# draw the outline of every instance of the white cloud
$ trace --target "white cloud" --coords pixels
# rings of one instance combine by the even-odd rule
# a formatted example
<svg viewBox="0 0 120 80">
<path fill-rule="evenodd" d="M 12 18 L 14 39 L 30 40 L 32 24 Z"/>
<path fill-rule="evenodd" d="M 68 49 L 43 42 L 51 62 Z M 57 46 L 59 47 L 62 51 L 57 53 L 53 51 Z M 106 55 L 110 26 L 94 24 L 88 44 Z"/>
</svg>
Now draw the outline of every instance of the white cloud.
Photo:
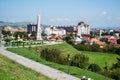
<svg viewBox="0 0 120 80">
<path fill-rule="evenodd" d="M 56 20 L 54 19 L 50 19 L 51 22 L 54 22 Z"/>
<path fill-rule="evenodd" d="M 120 20 L 120 17 L 115 18 L 118 20 Z"/>
<path fill-rule="evenodd" d="M 67 18 L 56 18 L 54 19 L 50 19 L 51 22 L 57 22 L 55 21 L 59 22 L 68 21 L 70 20 Z"/>
<path fill-rule="evenodd" d="M 107 15 L 109 13 L 107 11 L 103 11 L 102 14 L 103 15 Z"/>
</svg>

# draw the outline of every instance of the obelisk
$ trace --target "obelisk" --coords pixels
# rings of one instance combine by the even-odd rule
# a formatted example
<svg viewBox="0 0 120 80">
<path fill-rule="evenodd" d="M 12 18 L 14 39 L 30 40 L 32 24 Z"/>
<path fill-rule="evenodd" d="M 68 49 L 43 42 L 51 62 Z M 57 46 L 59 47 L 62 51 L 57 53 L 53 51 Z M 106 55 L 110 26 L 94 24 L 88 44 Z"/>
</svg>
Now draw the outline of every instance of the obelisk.
<svg viewBox="0 0 120 80">
<path fill-rule="evenodd" d="M 40 25 L 40 15 L 38 15 L 37 18 L 37 31 L 36 36 L 36 40 L 42 40 L 41 35 L 41 30 L 42 32 Z"/>
</svg>

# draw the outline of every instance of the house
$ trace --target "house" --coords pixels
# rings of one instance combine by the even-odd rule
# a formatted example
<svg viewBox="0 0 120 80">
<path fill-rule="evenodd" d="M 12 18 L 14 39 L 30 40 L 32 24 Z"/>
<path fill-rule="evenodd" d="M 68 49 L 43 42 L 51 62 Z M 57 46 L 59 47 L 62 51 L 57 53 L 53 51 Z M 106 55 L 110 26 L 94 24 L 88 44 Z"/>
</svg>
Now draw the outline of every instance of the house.
<svg viewBox="0 0 120 80">
<path fill-rule="evenodd" d="M 63 28 L 59 28 L 52 26 L 48 27 L 45 29 L 45 34 L 49 35 L 48 36 L 52 34 L 54 34 L 58 36 L 66 35 L 66 30 L 62 29 Z"/>
</svg>

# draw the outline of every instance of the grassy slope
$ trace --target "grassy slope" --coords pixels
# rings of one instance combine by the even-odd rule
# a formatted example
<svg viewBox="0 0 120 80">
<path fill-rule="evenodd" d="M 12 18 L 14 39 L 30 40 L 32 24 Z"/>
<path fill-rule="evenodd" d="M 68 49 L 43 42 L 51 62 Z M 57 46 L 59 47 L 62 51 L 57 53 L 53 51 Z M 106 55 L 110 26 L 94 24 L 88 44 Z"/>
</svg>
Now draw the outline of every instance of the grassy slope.
<svg viewBox="0 0 120 80">
<path fill-rule="evenodd" d="M 8 50 L 23 56 L 31 59 L 39 62 L 46 65 L 57 69 L 63 71 L 67 73 L 68 71 L 68 66 L 64 65 L 61 65 L 59 64 L 46 61 L 40 58 L 38 58 L 38 56 L 34 55 L 36 54 L 31 51 L 31 50 L 24 48 L 9 48 Z M 110 80 L 112 80 L 101 75 L 94 73 L 90 71 L 85 70 L 75 67 L 70 67 L 70 73 L 75 76 L 80 78 L 85 75 L 86 76 L 91 78 L 95 80 L 107 80 L 105 79 Z M 70 47 L 66 49 L 70 49 L 69 48 L 71 49 L 70 46 L 67 46 L 65 45 L 69 45 L 65 43 L 66 44 L 54 45 L 56 48 L 57 46 L 61 48 L 64 48 L 62 47 L 60 47 L 60 45 L 64 45 L 64 47 L 66 46 L 66 47 Z M 74 49 L 72 50 L 74 53 L 74 50 L 77 51 Z M 68 53 L 67 51 L 66 53 Z M 64 52 L 63 54 L 65 54 Z"/>
<path fill-rule="evenodd" d="M 89 57 L 89 62 L 92 63 L 96 63 L 97 64 L 102 68 L 105 66 L 105 62 L 107 62 L 109 67 L 111 67 L 113 63 L 116 63 L 117 62 L 116 58 L 119 57 L 120 57 L 120 56 L 119 56 L 115 54 L 106 53 L 96 52 L 80 51 L 77 50 L 70 45 L 66 43 L 62 44 L 52 45 L 50 46 L 57 48 L 61 50 L 63 55 L 66 56 L 68 55 L 66 54 L 70 54 L 72 56 L 77 53 L 82 53 Z"/>
<path fill-rule="evenodd" d="M 50 80 L 50 79 L 34 71 L 24 67 L 12 61 L 11 61 L 5 57 L 1 55 L 0 56 L 0 80 Z"/>
</svg>

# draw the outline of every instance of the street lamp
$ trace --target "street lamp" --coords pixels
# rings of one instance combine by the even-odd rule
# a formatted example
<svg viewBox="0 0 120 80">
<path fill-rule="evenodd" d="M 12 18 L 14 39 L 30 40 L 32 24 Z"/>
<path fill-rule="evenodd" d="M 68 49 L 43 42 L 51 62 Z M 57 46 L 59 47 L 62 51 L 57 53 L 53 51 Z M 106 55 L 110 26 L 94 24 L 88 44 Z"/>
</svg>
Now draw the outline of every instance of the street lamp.
<svg viewBox="0 0 120 80">
<path fill-rule="evenodd" d="M 70 74 L 70 55 L 68 53 L 67 57 L 68 67 L 68 74 Z"/>
</svg>

